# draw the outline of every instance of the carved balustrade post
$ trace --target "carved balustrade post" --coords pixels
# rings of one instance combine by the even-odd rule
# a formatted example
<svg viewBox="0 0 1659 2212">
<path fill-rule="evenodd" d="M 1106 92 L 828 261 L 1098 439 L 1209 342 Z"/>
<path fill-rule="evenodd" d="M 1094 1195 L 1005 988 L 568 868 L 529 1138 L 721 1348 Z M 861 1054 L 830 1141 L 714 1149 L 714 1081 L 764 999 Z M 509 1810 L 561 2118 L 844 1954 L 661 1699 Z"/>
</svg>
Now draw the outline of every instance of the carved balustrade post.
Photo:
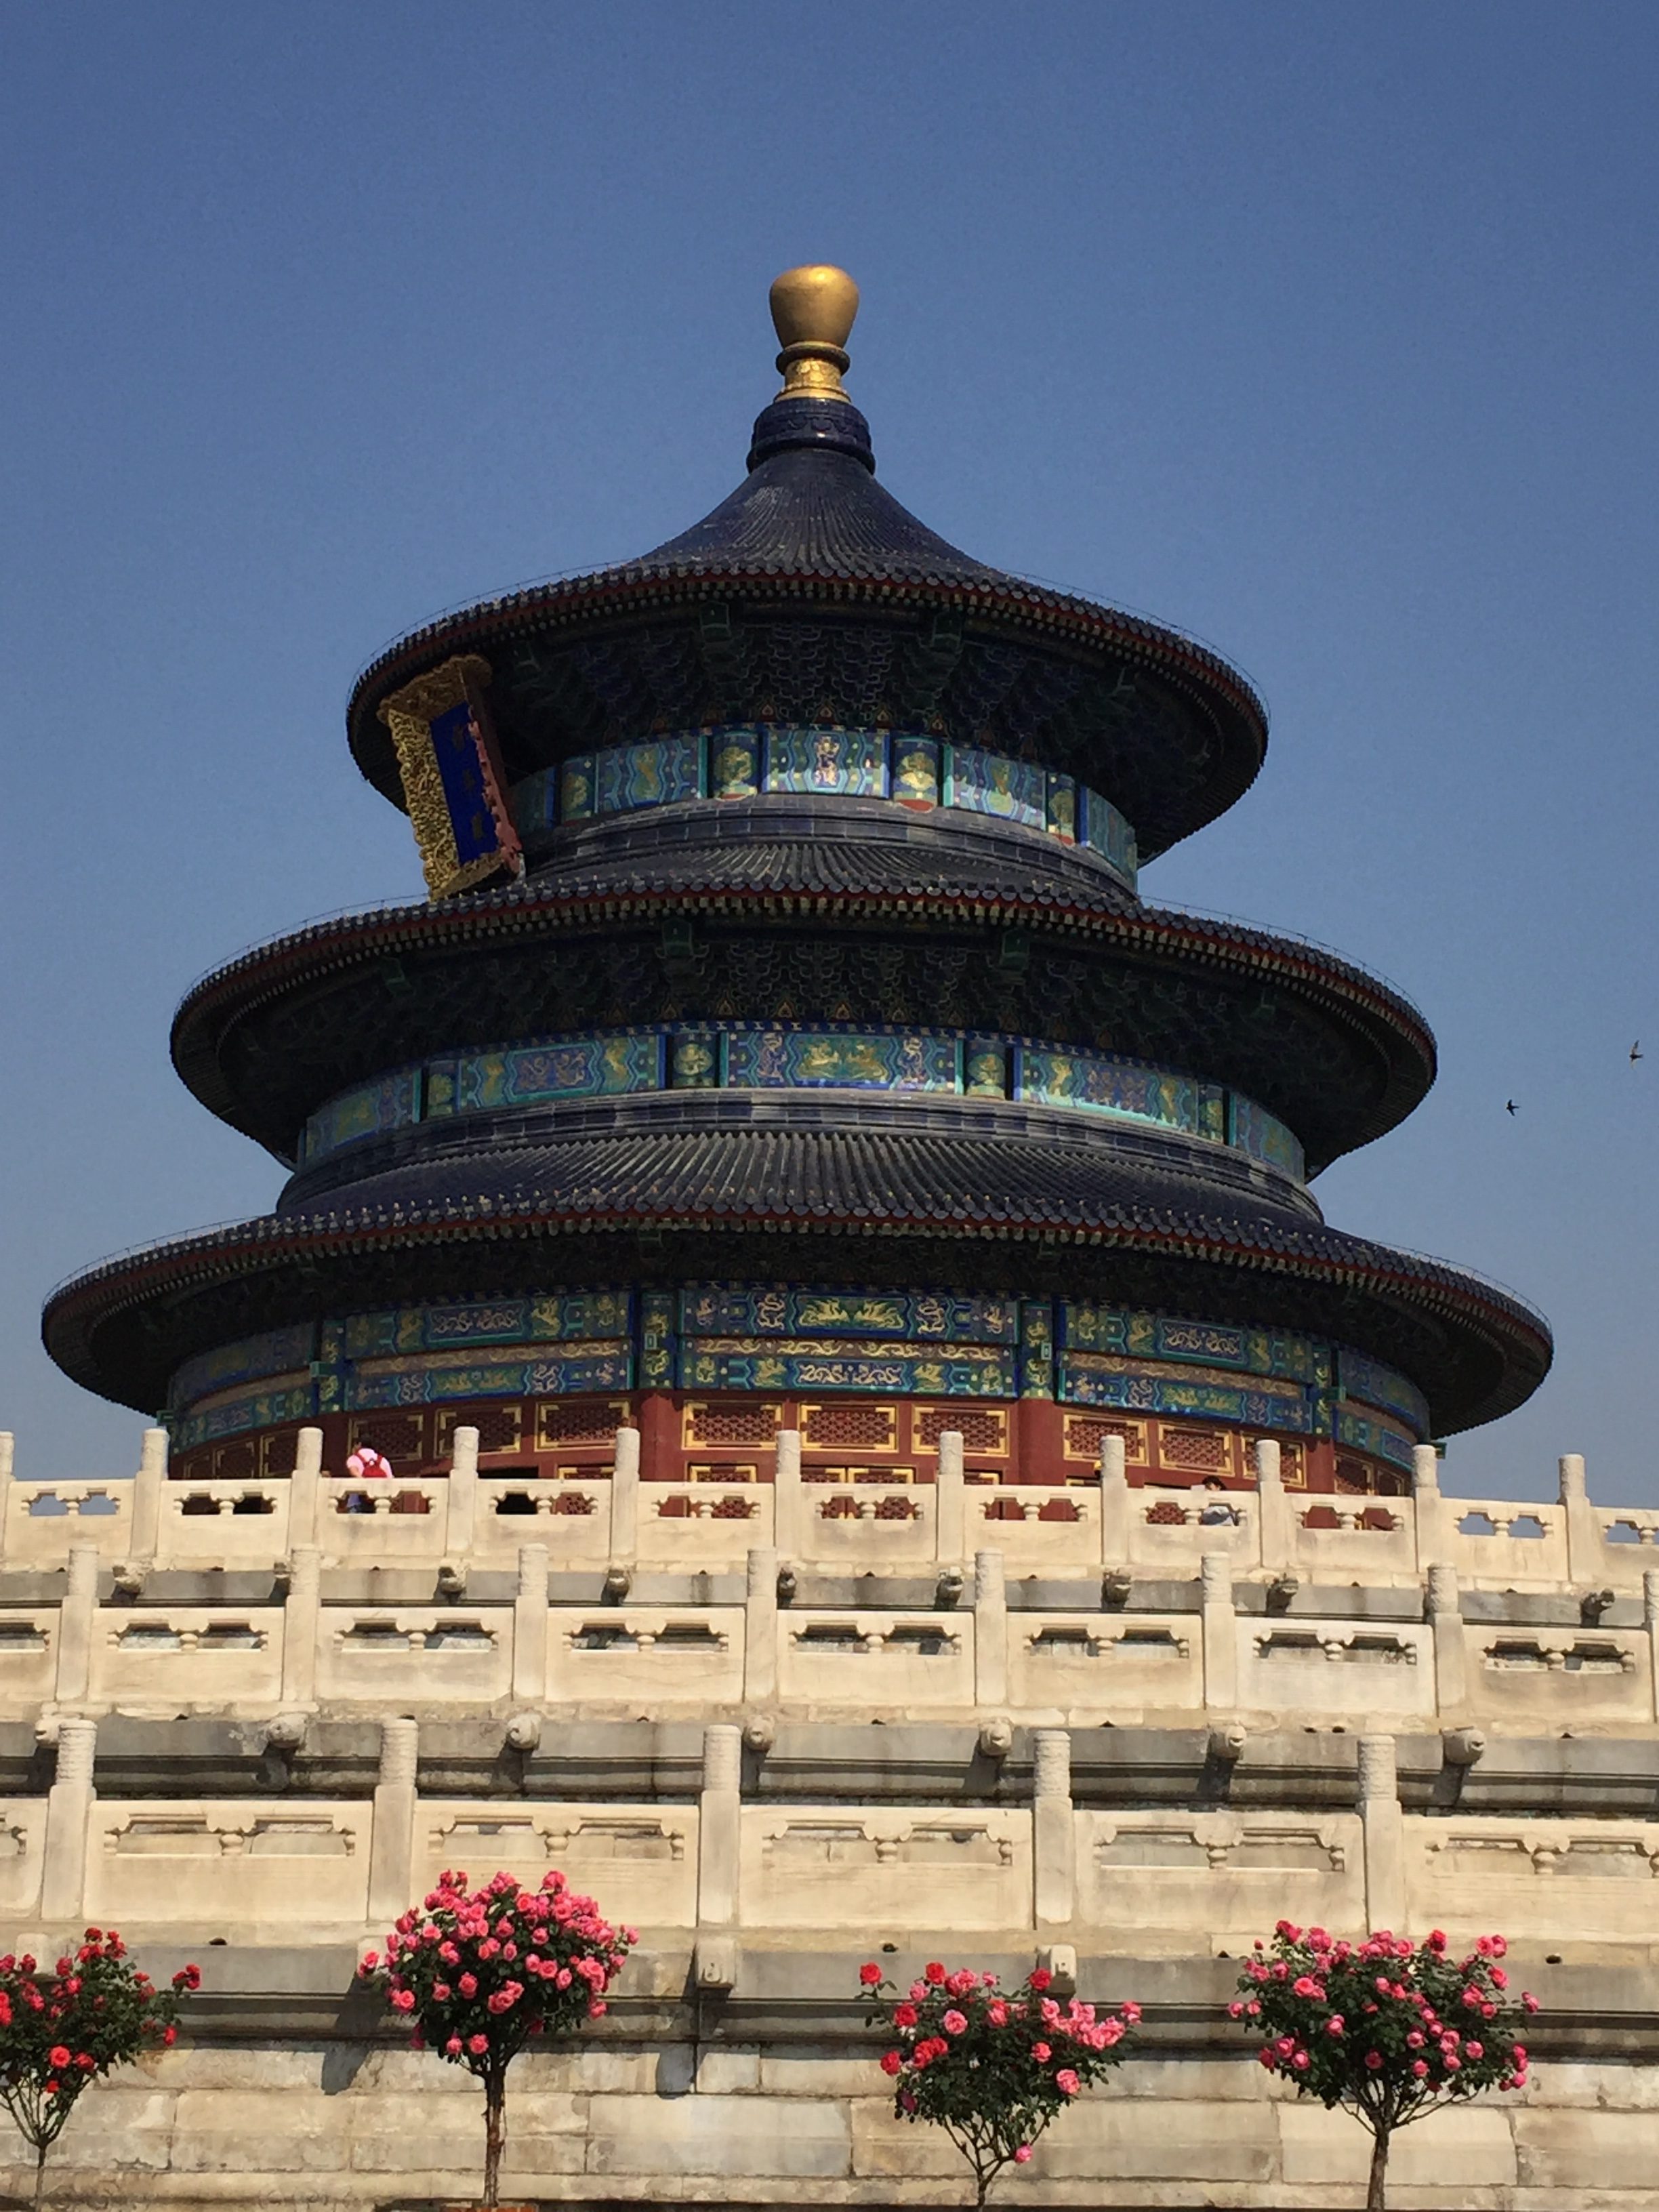
<svg viewBox="0 0 1659 2212">
<path fill-rule="evenodd" d="M 939 1437 L 935 1500 L 936 1519 L 936 1563 L 943 1567 L 958 1566 L 968 1556 L 963 1435 L 957 1430 L 945 1430 Z"/>
<path fill-rule="evenodd" d="M 549 1651 L 549 1551 L 544 1543 L 522 1546 L 518 1553 L 518 1580 L 514 1607 L 513 1671 L 513 1696 L 516 1703 L 538 1707 L 547 1699 Z"/>
<path fill-rule="evenodd" d="M 981 1717 L 1006 1707 L 1008 1695 L 1008 1620 L 1005 1557 L 1000 1549 L 981 1549 L 975 1553 L 974 1597 L 974 1657 L 975 1706 Z"/>
<path fill-rule="evenodd" d="M 1132 1556 L 1131 1498 L 1127 1480 L 1126 1443 L 1121 1436 L 1108 1435 L 1102 1439 L 1099 1473 L 1101 1565 L 1108 1572 L 1128 1570 Z"/>
<path fill-rule="evenodd" d="M 1401 1934 L 1406 1917 L 1406 1895 L 1403 1812 L 1399 1801 L 1395 1739 L 1392 1735 L 1362 1735 L 1358 1743 L 1358 1805 L 1364 1837 L 1367 1924 L 1372 1929 L 1388 1929 Z"/>
<path fill-rule="evenodd" d="M 811 1533 L 806 1525 L 806 1502 L 803 1488 L 801 1466 L 801 1438 L 799 1431 L 783 1430 L 777 1434 L 774 1486 L 774 1531 L 776 1546 L 784 1562 L 801 1563 L 811 1550 Z"/>
<path fill-rule="evenodd" d="M 747 1554 L 744 1620 L 744 1692 L 745 1706 L 752 1712 L 763 1711 L 775 1704 L 778 1694 L 779 1655 L 778 1579 L 781 1555 L 776 1546 L 751 1548 Z"/>
<path fill-rule="evenodd" d="M 442 1552 L 459 1566 L 465 1567 L 475 1546 L 479 1491 L 479 1430 L 474 1425 L 459 1425 L 453 1431 L 450 1470 L 445 1489 L 446 1519 Z"/>
<path fill-rule="evenodd" d="M 1432 1637 L 1437 1710 L 1442 1720 L 1460 1718 L 1465 1714 L 1469 1695 L 1468 1648 L 1455 1569 L 1445 1564 L 1432 1564 L 1427 1568 L 1425 1607 Z"/>
<path fill-rule="evenodd" d="M 63 1718 L 58 1724 L 56 1775 L 47 1796 L 40 1909 L 44 1921 L 84 1923 L 89 1818 L 95 1796 L 94 1779 L 97 1723 L 90 1718 Z"/>
<path fill-rule="evenodd" d="M 1296 1551 L 1291 1506 L 1282 1480 L 1282 1449 L 1278 1441 L 1263 1437 L 1255 1443 L 1255 1455 L 1257 1486 L 1257 1512 L 1260 1565 L 1269 1577 L 1289 1573 L 1295 1566 Z"/>
<path fill-rule="evenodd" d="M 1200 1558 L 1200 1591 L 1205 1701 L 1207 1711 L 1231 1711 L 1237 1705 L 1237 1638 L 1231 1557 L 1224 1552 L 1205 1552 Z"/>
<path fill-rule="evenodd" d="M 321 1621 L 321 1549 L 314 1541 L 291 1547 L 289 1557 L 289 1579 L 283 1614 L 282 1694 L 285 1706 L 305 1708 L 314 1704 Z"/>
<path fill-rule="evenodd" d="M 156 1558 L 160 1533 L 161 1512 L 167 1468 L 168 1437 L 165 1428 L 148 1427 L 143 1432 L 139 1463 L 133 1480 L 131 1516 L 127 1556 L 133 1564 L 152 1564 Z"/>
<path fill-rule="evenodd" d="M 610 1500 L 611 1526 L 608 1559 L 614 1565 L 630 1570 L 636 1564 L 638 1551 L 641 1459 L 641 1434 L 638 1427 L 623 1426 L 616 1433 Z"/>
<path fill-rule="evenodd" d="M 84 1700 L 88 1694 L 93 1642 L 97 1627 L 100 1556 L 95 1544 L 76 1543 L 70 1546 L 64 1595 L 59 1612 L 55 1697 L 59 1706 L 71 1706 Z"/>
<path fill-rule="evenodd" d="M 1595 1586 L 1605 1580 L 1604 1539 L 1588 1494 L 1585 1461 L 1582 1455 L 1565 1455 L 1559 1459 L 1559 1498 L 1565 1516 L 1569 1578 L 1576 1584 Z"/>
<path fill-rule="evenodd" d="M 288 1547 L 291 1557 L 301 1547 L 321 1544 L 327 1540 L 323 1524 L 322 1478 L 324 1433 L 320 1427 L 308 1425 L 299 1431 L 295 1467 L 289 1480 Z"/>
<path fill-rule="evenodd" d="M 1068 1729 L 1043 1729 L 1034 1732 L 1033 1849 L 1035 1921 L 1039 1931 L 1067 1926 L 1074 1917 L 1076 1901 L 1076 1832 L 1071 1784 L 1071 1738 Z"/>
<path fill-rule="evenodd" d="M 374 1796 L 368 1887 L 368 1913 L 372 1922 L 386 1926 L 414 1901 L 414 1850 L 419 1729 L 415 1719 L 400 1717 L 382 1719 L 380 1773 Z"/>
<path fill-rule="evenodd" d="M 699 1990 L 716 1994 L 734 1985 L 736 1968 L 736 1934 L 739 1916 L 742 1730 L 733 1724 L 713 1724 L 704 1728 L 702 1786 L 699 1802 L 697 1920 L 694 1979 Z"/>
</svg>

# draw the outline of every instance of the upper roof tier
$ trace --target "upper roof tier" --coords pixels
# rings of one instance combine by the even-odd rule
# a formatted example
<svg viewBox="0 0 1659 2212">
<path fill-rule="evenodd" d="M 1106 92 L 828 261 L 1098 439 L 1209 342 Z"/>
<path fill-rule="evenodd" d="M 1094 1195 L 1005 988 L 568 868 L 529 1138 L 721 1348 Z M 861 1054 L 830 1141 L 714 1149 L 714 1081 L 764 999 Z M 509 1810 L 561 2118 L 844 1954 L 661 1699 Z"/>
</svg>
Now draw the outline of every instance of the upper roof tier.
<svg viewBox="0 0 1659 2212">
<path fill-rule="evenodd" d="M 786 387 L 756 422 L 745 480 L 704 520 L 633 562 L 490 599 L 418 629 L 377 659 L 357 682 L 348 712 L 350 746 L 362 772 L 395 805 L 405 803 L 392 739 L 378 711 L 391 694 L 459 653 L 478 653 L 490 664 L 489 705 L 509 784 L 589 749 L 666 732 L 749 722 L 810 722 L 930 731 L 1075 775 L 1110 799 L 1132 823 L 1146 860 L 1224 811 L 1255 779 L 1267 745 L 1266 713 L 1245 679 L 1200 645 L 1146 620 L 1023 580 L 960 552 L 910 514 L 876 479 L 868 424 L 839 387 L 857 289 L 839 270 L 792 270 L 773 288 Z"/>
</svg>

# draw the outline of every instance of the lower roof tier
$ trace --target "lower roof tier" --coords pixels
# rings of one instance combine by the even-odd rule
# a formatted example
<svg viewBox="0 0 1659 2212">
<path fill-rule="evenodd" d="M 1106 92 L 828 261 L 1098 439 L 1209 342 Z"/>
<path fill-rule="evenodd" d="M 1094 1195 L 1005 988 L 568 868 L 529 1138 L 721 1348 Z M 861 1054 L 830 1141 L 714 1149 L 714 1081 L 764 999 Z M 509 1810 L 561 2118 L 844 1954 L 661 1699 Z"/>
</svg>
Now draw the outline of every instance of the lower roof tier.
<svg viewBox="0 0 1659 2212">
<path fill-rule="evenodd" d="M 75 1380 L 146 1411 L 163 1405 L 182 1363 L 234 1340 L 337 1314 L 618 1282 L 662 1293 L 713 1279 L 877 1289 L 930 1284 L 957 1296 L 1079 1300 L 1321 1336 L 1396 1370 L 1424 1396 L 1429 1427 L 1442 1433 L 1496 1418 L 1530 1395 L 1550 1364 L 1548 1327 L 1515 1297 L 1464 1273 L 1329 1229 L 1292 1189 L 1229 1186 L 1136 1139 L 1079 1142 L 1045 1130 L 987 1137 L 957 1128 L 787 1127 L 732 1116 L 735 1102 L 694 1094 L 701 1126 L 569 1126 L 568 1132 L 387 1165 L 317 1205 L 163 1243 L 92 1270 L 56 1292 L 44 1317 L 47 1349 Z"/>
</svg>

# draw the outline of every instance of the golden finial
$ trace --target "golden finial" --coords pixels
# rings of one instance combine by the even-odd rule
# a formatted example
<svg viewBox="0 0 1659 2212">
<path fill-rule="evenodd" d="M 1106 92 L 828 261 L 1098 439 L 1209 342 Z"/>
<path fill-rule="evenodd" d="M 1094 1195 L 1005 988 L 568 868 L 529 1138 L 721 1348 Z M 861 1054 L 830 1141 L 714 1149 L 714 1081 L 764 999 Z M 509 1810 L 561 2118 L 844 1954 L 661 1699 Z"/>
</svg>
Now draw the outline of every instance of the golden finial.
<svg viewBox="0 0 1659 2212">
<path fill-rule="evenodd" d="M 781 398 L 805 397 L 846 400 L 840 379 L 850 364 L 844 347 L 856 316 L 860 296 L 856 283 L 844 270 L 831 265 L 812 264 L 786 270 L 771 285 L 769 298 L 772 318 L 781 348 L 775 364 L 785 378 Z"/>
</svg>

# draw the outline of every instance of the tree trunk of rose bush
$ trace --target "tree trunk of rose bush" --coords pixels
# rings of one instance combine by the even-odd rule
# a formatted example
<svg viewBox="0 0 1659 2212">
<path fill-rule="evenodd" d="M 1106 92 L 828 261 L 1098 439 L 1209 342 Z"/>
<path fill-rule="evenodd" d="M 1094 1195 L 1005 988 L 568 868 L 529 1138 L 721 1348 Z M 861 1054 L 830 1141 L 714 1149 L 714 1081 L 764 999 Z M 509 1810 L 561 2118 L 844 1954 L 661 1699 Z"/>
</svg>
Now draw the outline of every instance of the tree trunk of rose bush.
<svg viewBox="0 0 1659 2212">
<path fill-rule="evenodd" d="M 483 2185 L 483 2204 L 493 2212 L 499 2204 L 500 2168 L 504 2143 L 505 2072 L 493 2072 L 486 2077 L 486 2138 Z"/>
<path fill-rule="evenodd" d="M 1379 2130 L 1375 2136 L 1370 2166 L 1366 2204 L 1368 2212 L 1385 2212 L 1386 2172 L 1389 2151 L 1389 2134 Z"/>
</svg>

